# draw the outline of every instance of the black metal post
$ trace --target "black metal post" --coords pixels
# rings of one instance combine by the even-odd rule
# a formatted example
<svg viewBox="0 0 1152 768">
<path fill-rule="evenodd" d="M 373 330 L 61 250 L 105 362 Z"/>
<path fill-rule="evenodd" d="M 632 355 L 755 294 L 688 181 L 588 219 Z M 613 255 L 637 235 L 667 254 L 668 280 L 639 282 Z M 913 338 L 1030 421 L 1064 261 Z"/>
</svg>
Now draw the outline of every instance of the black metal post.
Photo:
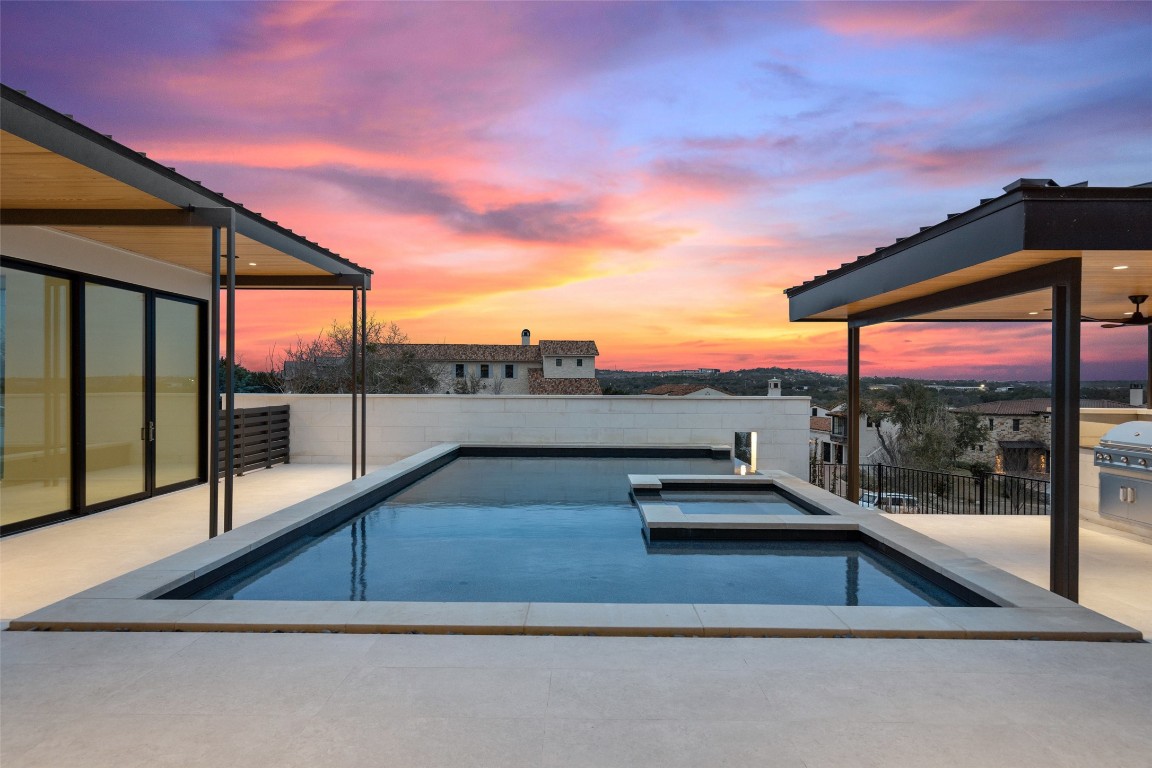
<svg viewBox="0 0 1152 768">
<path fill-rule="evenodd" d="M 848 467 L 847 500 L 857 504 L 860 499 L 860 437 L 859 432 L 860 410 L 860 328 L 850 324 L 848 328 L 848 367 L 847 376 L 848 396 L 847 411 Z"/>
<path fill-rule="evenodd" d="M 209 338 L 211 379 L 210 392 L 209 459 L 209 538 L 215 538 L 219 532 L 219 484 L 220 396 L 219 365 L 220 355 L 219 346 L 220 324 L 220 227 L 212 228 L 211 310 Z"/>
<path fill-rule="evenodd" d="M 1078 445 L 1079 441 L 1080 340 L 1081 297 L 1080 268 L 1077 262 L 1074 275 L 1052 287 L 1053 325 L 1052 382 L 1053 387 L 1052 438 L 1053 458 L 1051 470 L 1053 492 L 1051 522 L 1050 579 L 1051 591 L 1078 603 L 1079 465 Z"/>
<path fill-rule="evenodd" d="M 358 304 L 359 290 L 354 287 L 352 291 L 351 340 L 350 354 L 351 360 L 351 384 L 350 388 L 352 407 L 351 419 L 352 441 L 351 449 L 352 479 L 357 479 L 358 462 L 357 422 L 358 418 L 357 397 L 359 386 L 357 376 L 357 367 L 359 354 L 358 345 L 359 324 L 358 311 Z"/>
<path fill-rule="evenodd" d="M 367 463 L 366 458 L 367 454 L 366 425 L 366 399 L 368 384 L 368 367 L 367 354 L 368 350 L 367 301 L 367 285 L 361 284 L 361 349 L 362 357 L 361 420 L 360 426 L 361 432 L 361 475 L 367 474 L 366 469 Z"/>
<path fill-rule="evenodd" d="M 235 457 L 234 393 L 235 387 L 235 330 L 236 268 L 237 264 L 236 251 L 236 223 L 235 210 L 231 208 L 227 230 L 227 321 L 226 344 L 226 390 L 225 394 L 226 408 L 226 439 L 223 526 L 224 533 L 233 529 L 233 517 Z"/>
<path fill-rule="evenodd" d="M 1152 408 L 1152 325 L 1149 325 L 1147 332 L 1148 349 L 1147 356 L 1147 378 L 1144 393 L 1144 406 L 1147 408 Z"/>
</svg>

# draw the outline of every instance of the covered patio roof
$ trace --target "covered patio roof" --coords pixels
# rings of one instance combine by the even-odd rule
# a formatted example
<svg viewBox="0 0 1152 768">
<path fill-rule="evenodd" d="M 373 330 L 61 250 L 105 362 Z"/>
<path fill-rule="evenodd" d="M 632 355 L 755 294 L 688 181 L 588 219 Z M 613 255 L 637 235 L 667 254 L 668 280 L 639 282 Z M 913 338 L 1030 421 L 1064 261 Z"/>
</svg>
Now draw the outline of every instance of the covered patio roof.
<svg viewBox="0 0 1152 768">
<path fill-rule="evenodd" d="M 225 360 L 225 385 L 222 399 L 217 376 L 210 370 L 208 468 L 217 467 L 221 410 L 226 415 L 223 442 L 225 458 L 223 531 L 231 530 L 234 458 L 235 290 L 240 289 L 345 289 L 352 293 L 350 356 L 353 382 L 366 363 L 366 307 L 372 272 L 155 161 L 6 85 L 0 85 L 0 225 L 56 230 L 205 275 L 209 284 L 225 292 L 225 300 L 212 290 L 208 340 L 210 361 Z M 366 403 L 363 376 L 352 391 L 352 478 L 366 472 L 365 439 Z M 219 533 L 216 483 L 210 495 L 209 536 Z M 223 327 L 226 341 L 222 356 L 219 341 Z M 361 454 L 357 460 L 357 425 Z"/>
<path fill-rule="evenodd" d="M 1053 323 L 1052 490 L 1051 590 L 1076 601 L 1078 592 L 1079 458 L 1078 454 L 1080 322 L 1121 321 L 1132 307 L 1128 295 L 1152 295 L 1152 184 L 1118 188 L 1091 188 L 1084 183 L 1062 188 L 1050 179 L 1020 179 L 1004 187 L 1004 195 L 984 200 L 965 213 L 949 214 L 945 220 L 787 290 L 791 321 L 847 323 L 849 414 L 848 499 L 858 501 L 860 490 L 858 422 L 860 411 L 860 328 L 889 321 L 1044 321 Z M 1149 376 L 1152 380 L 1152 326 L 1148 326 Z"/>
<path fill-rule="evenodd" d="M 918 321 L 1050 321 L 1052 306 L 1045 291 L 1030 291 L 975 303 L 949 303 L 946 307 L 930 300 L 918 306 L 914 300 L 1072 258 L 1081 259 L 1083 315 L 1092 318 L 1118 320 L 1133 308 L 1127 296 L 1152 293 L 1152 183 L 1134 187 L 1097 188 L 1081 185 L 1061 187 L 1049 179 L 1020 179 L 1004 187 L 1004 193 L 916 233 L 785 291 L 789 299 L 791 321 L 843 321 L 873 317 Z M 889 317 L 896 306 L 900 317 Z"/>
<path fill-rule="evenodd" d="M 7 86 L 2 86 L 0 121 L 0 167 L 4 173 L 0 191 L 0 224 L 49 227 L 204 274 L 211 273 L 211 224 L 203 215 L 208 211 L 226 209 L 235 212 L 236 284 L 238 288 L 370 288 L 371 272 L 186 177 Z M 220 267 L 227 275 L 227 261 Z"/>
</svg>

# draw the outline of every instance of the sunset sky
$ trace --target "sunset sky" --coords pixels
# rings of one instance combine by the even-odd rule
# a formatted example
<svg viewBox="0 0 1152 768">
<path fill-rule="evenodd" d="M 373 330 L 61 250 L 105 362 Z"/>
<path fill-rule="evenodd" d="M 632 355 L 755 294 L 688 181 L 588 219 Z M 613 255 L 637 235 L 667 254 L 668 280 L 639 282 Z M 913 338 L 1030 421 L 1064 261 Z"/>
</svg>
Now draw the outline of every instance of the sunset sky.
<svg viewBox="0 0 1152 768">
<path fill-rule="evenodd" d="M 517 343 L 523 327 L 537 339 L 595 339 L 602 369 L 801 367 L 842 374 L 846 366 L 842 325 L 789 324 L 784 289 L 976 204 L 1020 176 L 1121 187 L 1152 181 L 1152 3 L 484 3 L 4 2 L 0 6 L 0 77 L 8 84 L 376 272 L 369 306 L 382 319 L 397 322 L 414 342 Z M 979 378 L 1048 378 L 1050 339 L 1048 325 L 944 326 L 893 324 L 863 331 L 863 374 Z M 253 292 L 241 296 L 239 341 L 245 366 L 262 369 L 269 354 L 350 314 L 347 294 Z M 1144 378 L 1146 334 L 1136 330 L 1084 326 L 1084 378 Z"/>
</svg>

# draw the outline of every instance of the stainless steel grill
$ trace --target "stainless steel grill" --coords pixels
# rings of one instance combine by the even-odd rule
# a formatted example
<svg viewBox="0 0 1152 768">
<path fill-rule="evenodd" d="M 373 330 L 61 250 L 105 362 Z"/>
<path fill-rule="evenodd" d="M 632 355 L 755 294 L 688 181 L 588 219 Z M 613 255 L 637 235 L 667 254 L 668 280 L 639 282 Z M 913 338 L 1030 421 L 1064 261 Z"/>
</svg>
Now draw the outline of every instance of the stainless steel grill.
<svg viewBox="0 0 1152 768">
<path fill-rule="evenodd" d="M 1100 489 L 1099 510 L 1101 515 L 1152 528 L 1152 422 L 1133 421 L 1118 425 L 1106 432 L 1095 450 L 1094 464 L 1100 468 Z"/>
</svg>

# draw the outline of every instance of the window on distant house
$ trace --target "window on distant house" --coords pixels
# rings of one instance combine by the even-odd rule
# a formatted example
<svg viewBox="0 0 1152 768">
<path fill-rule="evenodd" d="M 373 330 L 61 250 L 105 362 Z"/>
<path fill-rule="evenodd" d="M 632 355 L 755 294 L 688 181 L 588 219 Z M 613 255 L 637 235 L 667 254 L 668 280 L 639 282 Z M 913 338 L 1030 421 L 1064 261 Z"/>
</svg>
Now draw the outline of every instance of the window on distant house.
<svg viewBox="0 0 1152 768">
<path fill-rule="evenodd" d="M 506 364 L 504 367 L 504 377 L 510 379 L 515 377 L 515 369 L 513 364 Z"/>
<path fill-rule="evenodd" d="M 562 358 L 556 358 L 556 367 L 560 367 L 562 366 L 563 362 Z"/>
<path fill-rule="evenodd" d="M 994 419 L 989 417 L 988 421 L 988 425 L 989 429 L 994 429 L 995 425 Z"/>
<path fill-rule="evenodd" d="M 578 367 L 582 367 L 583 365 L 583 359 L 581 358 L 577 358 L 576 361 L 576 366 Z"/>
<path fill-rule="evenodd" d="M 1021 425 L 1021 419 L 1012 419 L 1012 431 L 1020 431 Z"/>
<path fill-rule="evenodd" d="M 485 379 L 490 377 L 490 368 L 489 364 L 480 364 L 480 377 Z"/>
<path fill-rule="evenodd" d="M 981 444 L 977 446 L 977 450 L 980 452 L 984 452 L 985 448 L 983 444 Z"/>
<path fill-rule="evenodd" d="M 455 364 L 455 378 L 465 378 L 465 368 L 464 364 Z"/>
<path fill-rule="evenodd" d="M 832 444 L 824 442 L 826 443 L 822 443 L 822 458 L 825 463 L 831 463 L 831 452 Z"/>
</svg>

